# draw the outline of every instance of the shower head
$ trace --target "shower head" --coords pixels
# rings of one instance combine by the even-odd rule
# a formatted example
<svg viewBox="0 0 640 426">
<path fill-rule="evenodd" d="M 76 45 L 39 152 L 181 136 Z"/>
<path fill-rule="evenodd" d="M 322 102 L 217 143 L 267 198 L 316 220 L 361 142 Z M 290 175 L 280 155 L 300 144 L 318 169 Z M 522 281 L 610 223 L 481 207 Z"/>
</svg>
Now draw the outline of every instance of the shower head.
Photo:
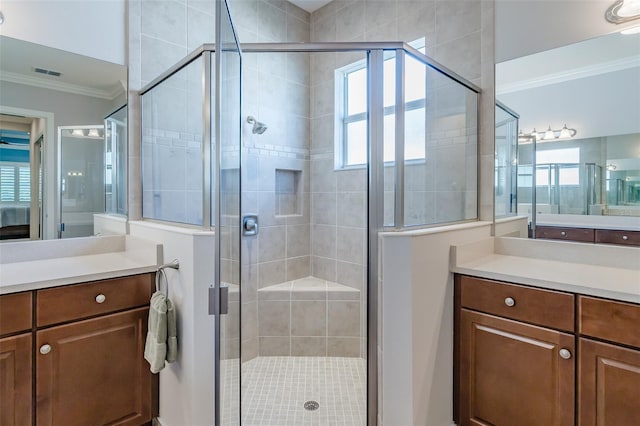
<svg viewBox="0 0 640 426">
<path fill-rule="evenodd" d="M 247 123 L 252 124 L 253 124 L 252 133 L 255 134 L 263 134 L 267 129 L 268 128 L 266 124 L 258 121 L 252 116 L 248 116 L 247 119 Z"/>
</svg>

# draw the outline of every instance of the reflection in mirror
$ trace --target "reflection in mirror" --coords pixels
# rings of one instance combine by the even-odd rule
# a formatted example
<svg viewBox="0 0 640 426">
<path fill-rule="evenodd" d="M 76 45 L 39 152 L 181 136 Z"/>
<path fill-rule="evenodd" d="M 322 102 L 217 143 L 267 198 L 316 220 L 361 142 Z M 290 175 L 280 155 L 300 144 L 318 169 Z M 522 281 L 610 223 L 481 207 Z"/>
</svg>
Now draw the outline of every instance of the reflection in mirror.
<svg viewBox="0 0 640 426">
<path fill-rule="evenodd" d="M 517 183 L 518 123 L 519 115 L 510 109 L 504 104 L 497 102 L 495 110 L 495 175 L 494 179 L 495 185 L 495 216 L 498 218 L 502 217 L 513 216 L 517 214 Z"/>
<path fill-rule="evenodd" d="M 126 68 L 123 66 L 7 37 L 0 37 L 0 240 L 33 239 L 93 235 L 93 213 L 126 214 L 126 109 L 121 108 L 126 102 Z M 73 231 L 63 225 L 69 219 L 73 219 Z"/>
<path fill-rule="evenodd" d="M 105 211 L 110 214 L 127 215 L 127 209 L 127 110 L 127 106 L 123 107 L 115 111 L 105 119 Z"/>
<path fill-rule="evenodd" d="M 606 216 L 640 216 L 640 34 L 626 35 L 616 33 L 496 64 L 496 99 L 519 115 L 518 126 L 517 214 L 528 214 L 531 220 L 532 213 L 571 218 L 563 215 Z M 498 170 L 506 167 L 506 124 L 498 119 L 506 114 L 497 106 L 496 117 L 496 217 L 509 214 L 507 201 L 504 195 L 507 186 L 506 175 Z"/>
</svg>

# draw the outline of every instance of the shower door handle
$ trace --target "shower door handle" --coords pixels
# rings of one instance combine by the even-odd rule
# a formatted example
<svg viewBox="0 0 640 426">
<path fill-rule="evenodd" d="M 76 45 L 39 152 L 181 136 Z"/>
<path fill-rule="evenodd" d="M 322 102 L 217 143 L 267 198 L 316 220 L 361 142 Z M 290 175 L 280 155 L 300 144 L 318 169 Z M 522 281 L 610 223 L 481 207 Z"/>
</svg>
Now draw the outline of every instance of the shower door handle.
<svg viewBox="0 0 640 426">
<path fill-rule="evenodd" d="M 215 287 L 209 287 L 209 315 L 224 315 L 228 314 L 228 295 L 229 287 L 225 284 L 220 285 L 220 292 L 218 297 L 216 297 L 216 291 Z"/>
<path fill-rule="evenodd" d="M 243 224 L 242 230 L 243 236 L 254 236 L 258 234 L 259 230 L 258 215 L 245 215 L 242 222 Z"/>
</svg>

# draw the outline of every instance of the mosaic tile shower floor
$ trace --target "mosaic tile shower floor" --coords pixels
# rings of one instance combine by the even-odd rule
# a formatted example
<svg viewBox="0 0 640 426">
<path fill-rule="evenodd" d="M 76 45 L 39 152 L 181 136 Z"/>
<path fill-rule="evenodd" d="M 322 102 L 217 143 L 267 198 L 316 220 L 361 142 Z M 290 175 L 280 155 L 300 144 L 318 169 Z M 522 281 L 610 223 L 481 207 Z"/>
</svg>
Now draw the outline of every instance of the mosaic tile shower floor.
<svg viewBox="0 0 640 426">
<path fill-rule="evenodd" d="M 332 425 L 358 426 L 366 424 L 366 360 L 358 358 L 322 357 L 258 357 L 243 365 L 242 425 L 294 426 L 311 425 L 317 426 Z M 223 403 L 223 419 L 230 424 L 237 424 L 237 419 L 233 419 L 235 410 L 232 403 Z M 237 377 L 223 376 L 224 384 L 237 391 Z M 319 409 L 310 412 L 304 408 L 305 401 L 315 401 L 319 403 Z"/>
</svg>

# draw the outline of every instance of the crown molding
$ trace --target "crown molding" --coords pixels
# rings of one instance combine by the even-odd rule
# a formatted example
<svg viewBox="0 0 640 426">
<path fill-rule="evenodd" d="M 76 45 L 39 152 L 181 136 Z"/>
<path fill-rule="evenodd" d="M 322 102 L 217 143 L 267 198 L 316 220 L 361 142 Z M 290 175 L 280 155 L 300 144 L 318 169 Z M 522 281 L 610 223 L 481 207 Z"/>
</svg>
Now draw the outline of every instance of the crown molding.
<svg viewBox="0 0 640 426">
<path fill-rule="evenodd" d="M 640 67 L 640 56 L 634 56 L 621 59 L 555 73 L 549 74 L 543 76 L 502 85 L 496 88 L 496 94 L 501 95 L 564 82 L 623 70 L 636 67 Z"/>
<path fill-rule="evenodd" d="M 113 90 L 105 90 L 99 89 L 57 81 L 50 80 L 6 71 L 0 71 L 0 80 L 14 83 L 42 88 L 91 97 L 109 100 L 113 100 L 123 92 L 119 86 Z"/>
</svg>

